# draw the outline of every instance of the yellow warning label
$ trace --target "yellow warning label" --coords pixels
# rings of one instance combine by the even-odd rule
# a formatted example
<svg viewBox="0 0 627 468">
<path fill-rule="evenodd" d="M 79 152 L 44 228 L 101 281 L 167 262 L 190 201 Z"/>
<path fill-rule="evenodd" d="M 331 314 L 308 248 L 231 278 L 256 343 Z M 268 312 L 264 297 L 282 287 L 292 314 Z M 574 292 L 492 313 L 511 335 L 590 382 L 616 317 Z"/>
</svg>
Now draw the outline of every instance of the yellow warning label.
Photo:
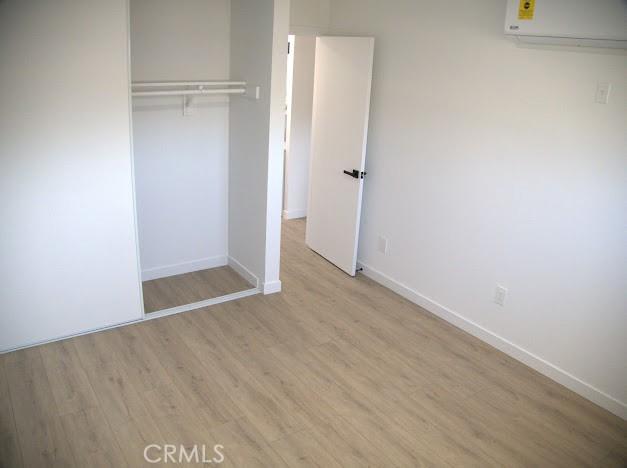
<svg viewBox="0 0 627 468">
<path fill-rule="evenodd" d="M 533 20 L 534 16 L 535 4 L 535 0 L 520 0 L 518 14 L 518 20 Z"/>
</svg>

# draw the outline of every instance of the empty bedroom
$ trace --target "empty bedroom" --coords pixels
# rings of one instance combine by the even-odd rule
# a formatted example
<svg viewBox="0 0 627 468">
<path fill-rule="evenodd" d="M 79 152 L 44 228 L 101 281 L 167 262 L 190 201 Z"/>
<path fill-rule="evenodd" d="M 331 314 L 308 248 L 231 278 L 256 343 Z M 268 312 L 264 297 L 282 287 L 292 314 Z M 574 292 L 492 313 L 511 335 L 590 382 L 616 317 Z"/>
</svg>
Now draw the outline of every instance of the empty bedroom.
<svg viewBox="0 0 627 468">
<path fill-rule="evenodd" d="M 59 467 L 225 466 L 244 467 L 627 467 L 627 1 L 607 0 L 0 0 L 0 468 Z"/>
</svg>

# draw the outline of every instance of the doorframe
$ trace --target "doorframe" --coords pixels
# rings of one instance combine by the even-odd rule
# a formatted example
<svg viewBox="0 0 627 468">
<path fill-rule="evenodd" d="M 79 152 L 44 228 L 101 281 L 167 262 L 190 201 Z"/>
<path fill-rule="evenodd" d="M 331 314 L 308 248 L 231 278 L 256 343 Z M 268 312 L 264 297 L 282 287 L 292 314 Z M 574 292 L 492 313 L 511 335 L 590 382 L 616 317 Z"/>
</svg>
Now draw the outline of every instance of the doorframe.
<svg viewBox="0 0 627 468">
<path fill-rule="evenodd" d="M 284 148 L 283 181 L 283 193 L 282 218 L 286 218 L 288 212 L 287 207 L 288 203 L 289 171 L 291 136 L 292 105 L 293 99 L 293 85 L 295 49 L 295 34 L 288 34 L 288 45 L 286 79 L 285 107 Z"/>
</svg>

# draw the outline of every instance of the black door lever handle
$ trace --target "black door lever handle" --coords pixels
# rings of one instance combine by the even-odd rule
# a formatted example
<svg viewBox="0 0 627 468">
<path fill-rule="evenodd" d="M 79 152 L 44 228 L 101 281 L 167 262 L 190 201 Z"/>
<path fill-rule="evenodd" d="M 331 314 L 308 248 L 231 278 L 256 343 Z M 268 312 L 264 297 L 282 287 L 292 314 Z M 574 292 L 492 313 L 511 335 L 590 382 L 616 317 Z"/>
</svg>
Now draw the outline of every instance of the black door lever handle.
<svg viewBox="0 0 627 468">
<path fill-rule="evenodd" d="M 363 179 L 366 174 L 366 172 L 361 172 L 355 169 L 354 169 L 351 171 L 344 170 L 343 173 L 357 179 L 361 178 Z"/>
</svg>

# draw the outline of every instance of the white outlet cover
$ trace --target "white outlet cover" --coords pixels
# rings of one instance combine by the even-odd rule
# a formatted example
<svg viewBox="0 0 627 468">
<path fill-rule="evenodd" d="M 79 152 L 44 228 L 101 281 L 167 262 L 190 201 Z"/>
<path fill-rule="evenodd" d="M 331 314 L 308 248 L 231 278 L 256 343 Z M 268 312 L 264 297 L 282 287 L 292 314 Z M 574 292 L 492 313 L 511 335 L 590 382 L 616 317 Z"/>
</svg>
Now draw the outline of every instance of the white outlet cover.
<svg viewBox="0 0 627 468">
<path fill-rule="evenodd" d="M 378 251 L 383 254 L 387 255 L 389 251 L 389 240 L 383 236 L 379 236 L 378 239 Z"/>
<path fill-rule="evenodd" d="M 494 302 L 498 305 L 503 306 L 505 302 L 508 293 L 508 289 L 502 286 L 498 285 L 497 286 L 495 291 Z"/>
<path fill-rule="evenodd" d="M 598 82 L 597 87 L 595 98 L 595 102 L 601 104 L 607 104 L 609 101 L 609 97 L 611 89 L 611 83 L 605 82 Z"/>
</svg>

